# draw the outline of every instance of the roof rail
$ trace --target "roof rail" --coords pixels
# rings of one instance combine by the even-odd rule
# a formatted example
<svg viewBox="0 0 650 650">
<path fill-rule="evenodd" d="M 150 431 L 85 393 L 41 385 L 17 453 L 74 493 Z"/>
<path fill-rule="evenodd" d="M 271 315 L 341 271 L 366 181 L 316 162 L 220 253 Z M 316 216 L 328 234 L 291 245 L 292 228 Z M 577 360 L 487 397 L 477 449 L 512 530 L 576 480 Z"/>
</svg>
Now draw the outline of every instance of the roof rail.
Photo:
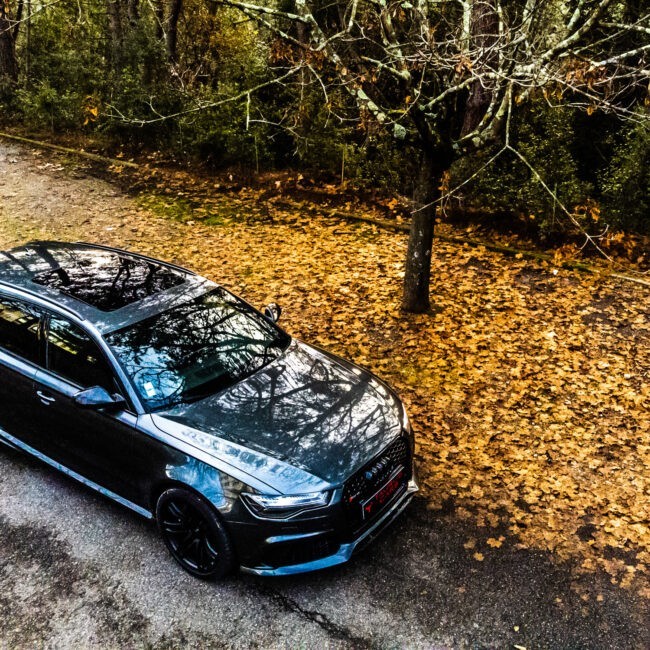
<svg viewBox="0 0 650 650">
<path fill-rule="evenodd" d="M 114 247 L 99 244 L 89 243 L 81 241 L 76 241 L 75 244 L 91 248 L 99 249 L 127 255 L 145 261 L 153 263 L 191 275 L 197 275 L 195 272 L 180 266 L 141 254 Z M 42 242 L 30 242 L 33 243 L 44 243 Z M 56 243 L 54 242 L 44 242 L 47 243 Z"/>
</svg>

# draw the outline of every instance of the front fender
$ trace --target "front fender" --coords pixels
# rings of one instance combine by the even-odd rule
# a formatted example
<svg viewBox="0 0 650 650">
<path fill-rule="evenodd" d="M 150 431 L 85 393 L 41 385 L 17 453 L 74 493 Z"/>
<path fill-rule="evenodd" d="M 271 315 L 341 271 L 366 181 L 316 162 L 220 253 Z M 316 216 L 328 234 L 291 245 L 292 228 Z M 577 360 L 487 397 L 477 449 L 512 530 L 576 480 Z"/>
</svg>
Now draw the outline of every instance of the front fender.
<svg viewBox="0 0 650 650">
<path fill-rule="evenodd" d="M 165 475 L 170 482 L 179 483 L 186 485 L 205 497 L 213 506 L 223 513 L 230 512 L 240 493 L 248 487 L 242 482 L 201 461 L 187 456 L 184 463 L 176 465 L 168 464 L 165 470 Z"/>
</svg>

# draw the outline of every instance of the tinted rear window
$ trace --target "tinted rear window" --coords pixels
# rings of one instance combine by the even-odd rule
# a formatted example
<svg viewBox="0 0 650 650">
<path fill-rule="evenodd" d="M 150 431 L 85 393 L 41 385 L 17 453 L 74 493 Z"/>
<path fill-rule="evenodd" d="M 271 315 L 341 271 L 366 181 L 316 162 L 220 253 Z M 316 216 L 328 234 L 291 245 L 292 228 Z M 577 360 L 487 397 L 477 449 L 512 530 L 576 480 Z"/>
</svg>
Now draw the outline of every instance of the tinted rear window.
<svg viewBox="0 0 650 650">
<path fill-rule="evenodd" d="M 21 301 L 0 297 L 0 347 L 26 360 L 37 363 L 39 359 L 39 349 L 38 336 L 40 313 Z"/>
<path fill-rule="evenodd" d="M 34 282 L 75 298 L 103 311 L 113 311 L 181 284 L 185 281 L 185 274 L 155 263 L 122 255 L 109 251 L 85 249 L 61 249 L 41 247 L 34 247 L 50 268 L 32 277 Z"/>
</svg>

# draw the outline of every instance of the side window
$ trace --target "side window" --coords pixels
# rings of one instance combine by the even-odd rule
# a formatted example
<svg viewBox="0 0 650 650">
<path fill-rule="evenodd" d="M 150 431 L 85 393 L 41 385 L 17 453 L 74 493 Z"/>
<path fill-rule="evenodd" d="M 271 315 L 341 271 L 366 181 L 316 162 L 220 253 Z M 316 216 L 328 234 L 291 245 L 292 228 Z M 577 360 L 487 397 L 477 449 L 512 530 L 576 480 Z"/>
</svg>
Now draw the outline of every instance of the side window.
<svg viewBox="0 0 650 650">
<path fill-rule="evenodd" d="M 0 347 L 24 359 L 35 363 L 39 363 L 39 323 L 41 314 L 34 308 L 21 301 L 6 297 L 0 295 Z"/>
<path fill-rule="evenodd" d="M 111 393 L 115 392 L 116 388 L 113 378 L 113 372 L 96 343 L 81 328 L 66 320 L 59 317 L 51 316 L 47 336 L 47 361 L 48 369 L 63 378 L 84 388 L 89 388 L 95 386 L 101 386 Z"/>
</svg>

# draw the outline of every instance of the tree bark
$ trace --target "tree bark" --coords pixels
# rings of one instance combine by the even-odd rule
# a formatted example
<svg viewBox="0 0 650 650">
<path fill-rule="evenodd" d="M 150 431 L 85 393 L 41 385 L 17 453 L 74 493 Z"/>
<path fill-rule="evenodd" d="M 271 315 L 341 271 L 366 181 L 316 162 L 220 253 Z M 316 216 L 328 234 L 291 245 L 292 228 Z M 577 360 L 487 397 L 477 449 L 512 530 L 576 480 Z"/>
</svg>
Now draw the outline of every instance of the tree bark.
<svg viewBox="0 0 650 650">
<path fill-rule="evenodd" d="M 140 16 L 139 5 L 139 0 L 128 0 L 127 5 L 127 12 L 130 28 L 135 28 L 138 24 Z"/>
<path fill-rule="evenodd" d="M 0 0 L 0 86 L 12 85 L 17 81 L 19 70 L 16 55 L 14 33 L 14 26 L 10 18 L 8 5 L 4 0 Z"/>
<path fill-rule="evenodd" d="M 163 41 L 164 37 L 164 9 L 163 0 L 153 0 L 153 7 L 155 18 L 155 29 L 156 37 L 159 41 Z"/>
<path fill-rule="evenodd" d="M 182 9 L 182 0 L 171 0 L 169 15 L 166 22 L 166 41 L 167 51 L 170 62 L 174 63 L 177 59 L 177 49 L 178 27 L 178 23 Z"/>
<path fill-rule="evenodd" d="M 123 32 L 122 9 L 120 0 L 107 0 L 107 9 L 109 26 L 112 48 L 112 64 L 114 69 L 119 67 L 122 57 Z"/>
<path fill-rule="evenodd" d="M 16 14 L 15 23 L 13 29 L 13 38 L 15 44 L 17 40 L 23 16 L 24 4 L 24 0 L 19 0 L 17 7 Z"/>
<path fill-rule="evenodd" d="M 494 47 L 498 33 L 498 20 L 496 9 L 486 0 L 479 2 L 475 2 L 472 7 L 471 28 L 471 46 L 476 49 L 480 48 L 487 52 Z M 492 88 L 495 84 L 481 80 L 476 80 L 471 87 L 469 97 L 466 104 L 461 136 L 468 134 L 476 128 L 484 116 L 492 98 Z M 487 58 L 484 63 L 494 68 L 498 67 L 498 55 L 493 50 L 491 54 L 483 55 Z"/>
<path fill-rule="evenodd" d="M 431 267 L 431 258 L 436 207 L 435 201 L 439 198 L 441 174 L 437 169 L 432 156 L 427 152 L 423 153 L 420 167 L 414 190 L 414 212 L 411 224 L 405 266 L 405 274 L 403 288 L 402 308 L 406 311 L 416 313 L 428 312 L 430 308 L 430 299 L 429 294 Z"/>
</svg>

